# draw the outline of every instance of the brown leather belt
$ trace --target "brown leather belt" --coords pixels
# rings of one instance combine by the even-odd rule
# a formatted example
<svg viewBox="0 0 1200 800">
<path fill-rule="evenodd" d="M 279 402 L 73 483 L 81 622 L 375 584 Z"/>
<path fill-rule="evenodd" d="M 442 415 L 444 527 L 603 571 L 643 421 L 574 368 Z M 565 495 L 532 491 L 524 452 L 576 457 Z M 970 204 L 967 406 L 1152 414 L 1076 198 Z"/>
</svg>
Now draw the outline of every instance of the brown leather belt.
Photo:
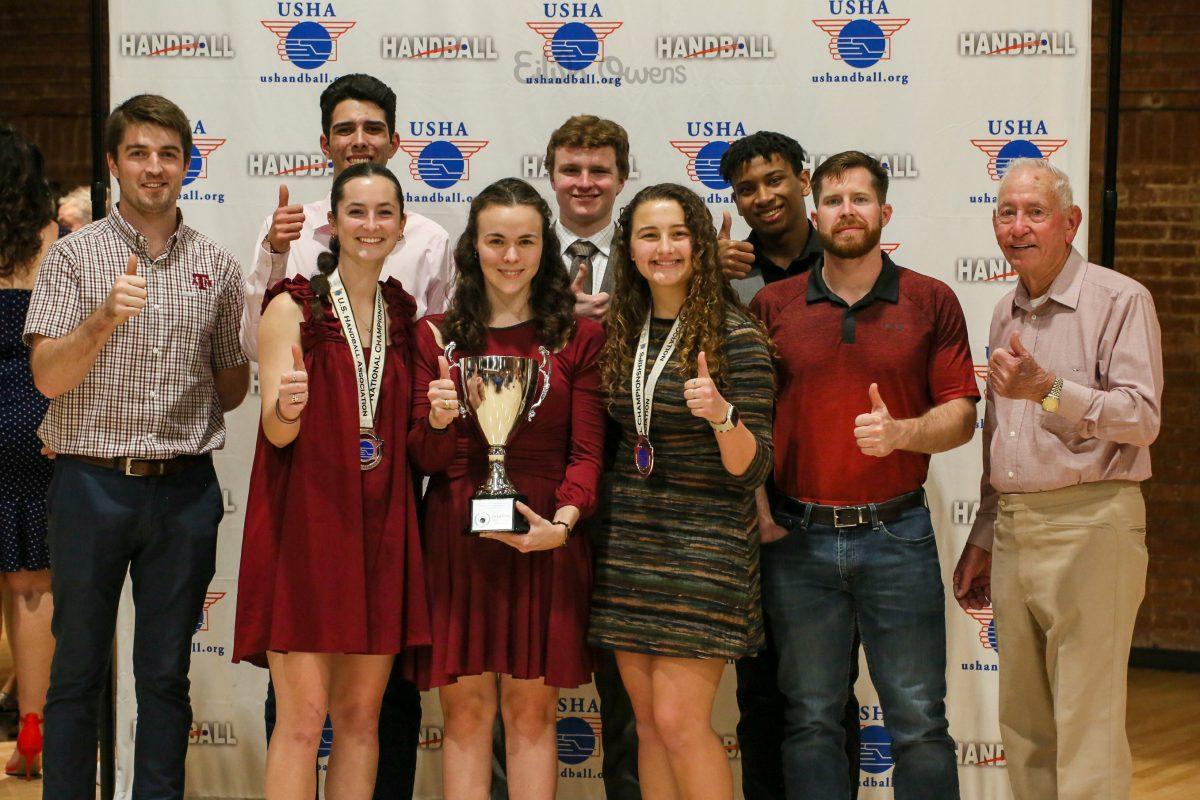
<svg viewBox="0 0 1200 800">
<path fill-rule="evenodd" d="M 127 457 L 103 458 L 70 454 L 63 454 L 57 457 L 71 459 L 87 464 L 119 472 L 127 476 L 140 477 L 153 477 L 171 475 L 210 457 L 209 455 L 186 455 L 165 459 L 144 459 Z"/>
<path fill-rule="evenodd" d="M 801 501 L 784 495 L 779 497 L 777 508 L 790 515 L 803 519 L 808 512 L 807 521 L 811 523 L 840 528 L 874 524 L 870 505 L 874 505 L 874 518 L 883 523 L 891 522 L 899 518 L 904 511 L 916 507 L 926 505 L 924 488 L 876 504 L 841 506 L 823 505 Z"/>
</svg>

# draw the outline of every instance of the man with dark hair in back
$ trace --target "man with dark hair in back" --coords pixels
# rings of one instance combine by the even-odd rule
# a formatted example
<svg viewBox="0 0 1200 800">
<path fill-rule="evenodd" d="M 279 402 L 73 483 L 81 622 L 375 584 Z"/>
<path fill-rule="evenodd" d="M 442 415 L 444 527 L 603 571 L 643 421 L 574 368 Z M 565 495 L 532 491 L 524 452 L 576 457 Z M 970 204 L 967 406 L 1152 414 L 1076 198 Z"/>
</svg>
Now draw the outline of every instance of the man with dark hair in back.
<svg viewBox="0 0 1200 800">
<path fill-rule="evenodd" d="M 322 199 L 302 205 L 291 203 L 287 187 L 281 183 L 278 208 L 264 222 L 255 243 L 250 270 L 245 280 L 246 299 L 242 321 L 242 344 L 250 358 L 257 358 L 257 331 L 266 290 L 284 277 L 310 277 L 317 273 L 317 257 L 328 250 L 330 198 L 327 192 Z M 337 79 L 321 93 L 321 150 L 332 161 L 334 177 L 352 164 L 369 162 L 385 166 L 400 146 L 395 126 L 397 99 L 393 90 L 376 78 L 365 74 L 350 74 Z M 453 277 L 452 250 L 447 232 L 434 221 L 406 209 L 402 223 L 403 237 L 385 262 L 380 281 L 395 277 L 417 301 L 416 317 L 444 311 Z M 420 696 L 414 684 L 402 677 L 398 658 L 383 699 L 379 721 L 379 760 L 374 796 L 377 800 L 409 800 L 413 794 L 421 713 Z M 269 684 L 266 712 L 269 737 L 274 718 L 274 695 Z"/>
<path fill-rule="evenodd" d="M 245 283 L 246 303 L 241 340 L 249 357 L 256 358 L 257 332 L 265 290 L 285 277 L 311 276 L 317 272 L 316 258 L 329 247 L 329 196 L 303 205 L 292 203 L 287 186 L 280 184 L 278 208 L 264 222 L 254 246 L 250 270 Z M 351 164 L 369 162 L 385 165 L 399 148 L 399 135 L 395 129 L 397 99 L 393 90 L 376 78 L 365 74 L 350 74 L 337 79 L 322 92 L 320 99 L 322 133 L 319 146 L 332 163 L 334 177 Z M 433 220 L 406 210 L 402 239 L 385 263 L 381 281 L 394 276 L 417 301 L 417 317 L 444 311 L 453 277 L 452 249 L 447 232 Z"/>
<path fill-rule="evenodd" d="M 241 267 L 227 251 L 185 224 L 177 203 L 191 150 L 191 126 L 183 111 L 166 97 L 139 94 L 116 107 L 107 122 L 107 164 L 121 191 L 110 214 L 53 244 L 40 266 L 24 329 L 35 386 L 52 401 L 37 433 L 57 456 L 48 496 L 48 542 L 52 560 L 53 628 L 56 644 L 45 711 L 45 797 L 78 800 L 95 797 L 98 703 L 110 661 L 120 595 L 128 571 L 136 610 L 132 650 L 138 716 L 134 757 L 133 796 L 150 800 L 181 799 L 190 724 L 189 672 L 192 635 L 215 569 L 217 528 L 225 510 L 210 454 L 225 444 L 224 414 L 243 401 L 250 373 L 237 336 L 242 297 Z"/>
<path fill-rule="evenodd" d="M 804 273 L 821 260 L 823 250 L 807 214 L 805 198 L 812 191 L 803 148 L 794 138 L 772 131 L 760 131 L 733 142 L 721 159 L 721 174 L 731 186 L 736 209 L 752 230 L 745 242 L 730 239 L 731 215 L 726 211 L 718 239 L 719 259 L 724 273 L 743 300 L 749 304 L 763 286 Z M 776 800 L 785 794 L 781 746 L 785 728 L 785 698 L 778 686 L 779 656 L 772 633 L 770 617 L 765 615 L 767 646 L 760 654 L 737 661 L 737 697 L 740 714 L 737 731 L 742 760 L 742 786 L 745 800 Z M 852 646 L 847 698 L 843 723 L 852 796 L 857 796 L 859 764 L 859 708 L 854 686 L 857 679 L 859 642 L 856 629 Z M 774 485 L 771 479 L 755 494 L 765 515 Z M 783 535 L 777 525 L 761 530 L 764 544 L 770 542 L 772 533 Z M 776 415 L 789 413 L 786 408 L 777 408 Z"/>
<path fill-rule="evenodd" d="M 823 260 L 795 278 L 769 284 L 750 304 L 776 344 L 779 413 L 774 423 L 776 493 L 768 510 L 760 509 L 764 606 L 779 653 L 778 684 L 785 697 L 784 773 L 787 798 L 847 798 L 850 793 L 843 725 L 856 624 L 891 738 L 896 800 L 958 800 L 957 760 L 945 713 L 946 667 L 945 600 L 935 537 L 923 487 L 931 454 L 956 448 L 973 436 L 977 391 L 962 308 L 952 290 L 942 282 L 895 264 L 879 247 L 881 232 L 893 213 L 886 201 L 888 174 L 878 161 L 858 151 L 846 151 L 824 161 L 813 174 L 814 226 L 823 248 Z"/>
</svg>

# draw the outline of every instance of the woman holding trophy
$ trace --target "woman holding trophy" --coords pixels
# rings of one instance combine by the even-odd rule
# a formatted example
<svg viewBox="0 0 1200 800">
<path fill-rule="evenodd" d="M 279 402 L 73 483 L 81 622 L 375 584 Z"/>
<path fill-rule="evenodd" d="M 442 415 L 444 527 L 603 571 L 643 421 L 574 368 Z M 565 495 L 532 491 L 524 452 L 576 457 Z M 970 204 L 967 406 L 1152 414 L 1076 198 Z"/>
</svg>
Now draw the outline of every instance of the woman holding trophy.
<svg viewBox="0 0 1200 800">
<path fill-rule="evenodd" d="M 233 660 L 269 665 L 277 699 L 277 721 L 267 754 L 266 797 L 309 798 L 316 794 L 314 765 L 327 711 L 337 731 L 325 784 L 328 796 L 370 798 L 378 755 L 376 722 L 394 656 L 405 649 L 429 644 L 429 624 L 413 487 L 406 450 L 412 387 L 411 348 L 415 302 L 396 280 L 378 281 L 385 260 L 403 234 L 403 195 L 396 177 L 384 167 L 364 162 L 343 170 L 331 191 L 330 251 L 318 257 L 319 275 L 286 279 L 270 290 L 259 330 L 261 425 L 250 484 L 240 570 Z"/>
<path fill-rule="evenodd" d="M 505 726 L 509 791 L 513 799 L 548 800 L 554 796 L 557 777 L 556 702 L 559 688 L 580 686 L 591 679 L 592 664 L 586 642 L 591 574 L 590 542 L 573 531 L 595 509 L 604 435 L 604 412 L 597 365 L 604 338 L 599 324 L 577 317 L 547 204 L 527 182 L 510 177 L 489 185 L 472 202 L 466 229 L 456 245 L 457 280 L 447 313 L 417 323 L 414 401 L 408 448 L 415 467 L 431 477 L 423 505 L 423 531 L 433 637 L 431 652 L 418 654 L 417 682 L 422 688 L 438 686 L 446 724 L 443 751 L 444 790 L 446 798 L 487 798 L 490 785 L 493 723 L 498 706 Z"/>
<path fill-rule="evenodd" d="M 727 660 L 755 653 L 764 643 L 758 564 L 758 538 L 754 493 L 771 472 L 774 380 L 768 338 L 721 275 L 712 218 L 698 195 L 682 186 L 663 184 L 642 189 L 620 215 L 609 268 L 615 270 L 602 372 L 610 410 L 622 429 L 611 482 L 611 501 L 595 540 L 597 553 L 590 642 L 613 650 L 637 720 L 640 784 L 645 797 L 727 800 L 733 796 L 732 776 L 723 744 L 711 727 L 713 700 Z"/>
</svg>

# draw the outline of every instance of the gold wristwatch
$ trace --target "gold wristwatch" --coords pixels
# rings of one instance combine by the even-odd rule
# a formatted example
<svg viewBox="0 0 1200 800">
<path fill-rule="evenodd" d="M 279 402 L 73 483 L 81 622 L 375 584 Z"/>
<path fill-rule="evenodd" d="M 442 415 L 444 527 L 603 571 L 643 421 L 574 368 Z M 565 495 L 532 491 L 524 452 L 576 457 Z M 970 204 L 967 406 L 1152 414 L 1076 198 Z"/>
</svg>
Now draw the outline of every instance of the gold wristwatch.
<svg viewBox="0 0 1200 800">
<path fill-rule="evenodd" d="M 1048 413 L 1056 413 L 1059 407 L 1061 395 L 1064 383 L 1063 378 L 1059 377 L 1055 379 L 1049 392 L 1040 402 L 1042 409 Z"/>
</svg>

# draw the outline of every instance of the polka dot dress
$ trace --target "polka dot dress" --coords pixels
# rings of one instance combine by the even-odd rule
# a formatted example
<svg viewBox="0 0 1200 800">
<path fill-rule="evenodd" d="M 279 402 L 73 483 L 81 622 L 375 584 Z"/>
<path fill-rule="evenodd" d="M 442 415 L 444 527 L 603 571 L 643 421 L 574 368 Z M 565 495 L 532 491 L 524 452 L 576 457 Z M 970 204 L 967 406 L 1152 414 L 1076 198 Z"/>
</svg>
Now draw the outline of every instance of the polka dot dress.
<svg viewBox="0 0 1200 800">
<path fill-rule="evenodd" d="M 40 454 L 41 444 L 36 432 L 50 402 L 35 389 L 29 366 L 29 349 L 23 344 L 21 337 L 31 292 L 23 289 L 0 289 L 0 572 L 47 569 L 51 565 L 46 542 L 46 494 L 52 471 L 52 463 Z"/>
</svg>

